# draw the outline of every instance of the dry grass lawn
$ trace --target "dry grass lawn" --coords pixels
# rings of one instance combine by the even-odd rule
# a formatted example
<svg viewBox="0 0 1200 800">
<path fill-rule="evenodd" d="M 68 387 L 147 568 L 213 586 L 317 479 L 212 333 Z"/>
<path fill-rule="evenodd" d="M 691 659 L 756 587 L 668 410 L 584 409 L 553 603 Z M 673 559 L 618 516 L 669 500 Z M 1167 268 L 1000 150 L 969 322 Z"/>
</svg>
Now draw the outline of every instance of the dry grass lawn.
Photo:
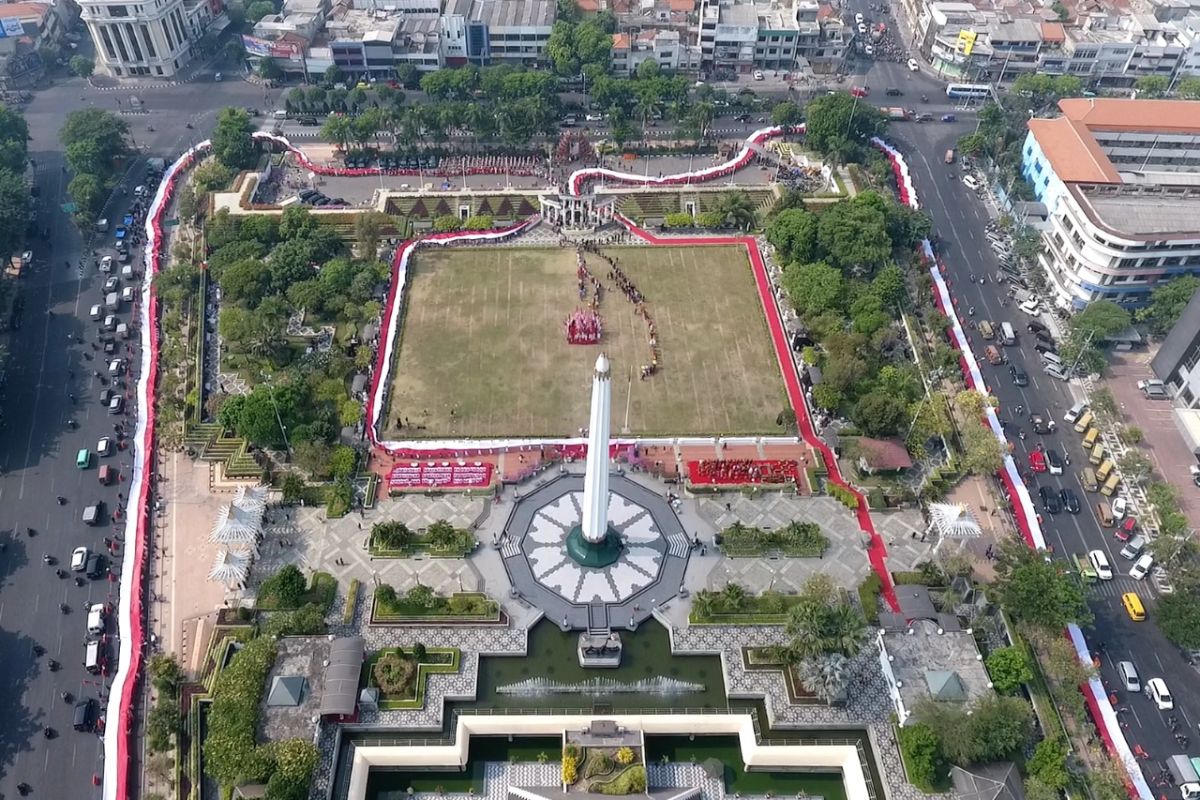
<svg viewBox="0 0 1200 800">
<path fill-rule="evenodd" d="M 568 346 L 562 322 L 578 303 L 573 249 L 498 248 L 423 250 L 414 258 L 386 426 L 387 438 L 574 436 L 587 423 L 591 372 L 598 352 L 607 352 L 613 365 L 613 433 L 635 435 L 776 433 L 775 416 L 788 405 L 747 256 L 738 247 L 628 247 L 609 250 L 644 296 L 658 328 L 660 372 L 644 381 L 638 377 L 641 365 L 649 362 L 648 330 L 624 296 L 613 289 L 605 262 L 592 258 L 593 271 L 608 288 L 600 308 L 606 331 L 601 346 Z M 400 430 L 397 417 L 406 417 L 410 426 Z"/>
</svg>

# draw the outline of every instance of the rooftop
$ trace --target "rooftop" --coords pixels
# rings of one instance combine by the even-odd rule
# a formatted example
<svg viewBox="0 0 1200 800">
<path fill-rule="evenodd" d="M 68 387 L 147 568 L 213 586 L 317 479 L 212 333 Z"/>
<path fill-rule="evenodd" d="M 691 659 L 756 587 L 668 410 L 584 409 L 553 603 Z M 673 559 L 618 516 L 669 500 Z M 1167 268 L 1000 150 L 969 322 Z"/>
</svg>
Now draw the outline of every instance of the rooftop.
<svg viewBox="0 0 1200 800">
<path fill-rule="evenodd" d="M 462 16 L 473 22 L 483 22 L 491 28 L 536 28 L 553 26 L 556 15 L 556 5 L 554 0 L 447 0 L 444 13 L 449 16 Z"/>
<path fill-rule="evenodd" d="M 886 653 L 905 708 L 911 711 L 925 699 L 936 699 L 949 702 L 971 703 L 992 693 L 990 682 L 972 634 L 964 631 L 938 633 L 937 623 L 919 619 L 904 631 L 880 631 L 880 644 Z"/>
<path fill-rule="evenodd" d="M 1191 186 L 1186 187 L 1135 184 L 1119 187 L 1071 186 L 1070 190 L 1085 213 L 1097 224 L 1115 234 L 1134 239 L 1157 240 L 1166 238 L 1177 239 L 1200 239 L 1200 190 Z"/>
<path fill-rule="evenodd" d="M 264 741 L 280 741 L 292 738 L 311 739 L 313 728 L 312 719 L 317 716 L 324 690 L 325 661 L 329 659 L 331 644 L 327 637 L 284 637 L 279 640 L 278 654 L 268 677 L 260 710 L 260 735 Z M 305 689 L 299 693 L 299 704 L 290 702 L 300 682 L 297 678 L 304 681 Z M 288 705 L 279 705 L 287 700 Z"/>
</svg>

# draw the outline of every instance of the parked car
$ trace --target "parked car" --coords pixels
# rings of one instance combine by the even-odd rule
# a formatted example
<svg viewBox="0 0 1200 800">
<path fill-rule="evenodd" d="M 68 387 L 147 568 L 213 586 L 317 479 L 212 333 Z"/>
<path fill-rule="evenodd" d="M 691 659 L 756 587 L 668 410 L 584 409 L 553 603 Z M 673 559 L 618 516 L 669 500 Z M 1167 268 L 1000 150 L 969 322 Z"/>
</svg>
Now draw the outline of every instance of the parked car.
<svg viewBox="0 0 1200 800">
<path fill-rule="evenodd" d="M 1152 379 L 1137 382 L 1137 386 L 1148 399 L 1162 400 L 1171 399 L 1165 385 L 1161 380 Z"/>
<path fill-rule="evenodd" d="M 947 123 L 951 123 L 956 121 L 956 116 L 953 114 L 946 114 L 941 117 L 941 121 Z"/>
<path fill-rule="evenodd" d="M 1105 553 L 1101 550 L 1096 549 L 1089 552 L 1088 559 L 1094 570 L 1098 578 L 1102 580 L 1111 580 L 1113 577 L 1113 571 Z"/>
<path fill-rule="evenodd" d="M 85 570 L 87 562 L 91 554 L 87 547 L 80 547 L 73 549 L 70 562 L 70 569 L 74 572 L 81 572 Z"/>
<path fill-rule="evenodd" d="M 1081 510 L 1081 504 L 1079 499 L 1075 492 L 1069 488 L 1064 488 L 1060 490 L 1060 498 L 1063 506 L 1070 514 L 1079 514 Z"/>
<path fill-rule="evenodd" d="M 1141 555 L 1135 562 L 1129 571 L 1129 575 L 1136 580 L 1143 580 L 1150 571 L 1154 563 L 1153 555 L 1147 553 Z"/>
</svg>

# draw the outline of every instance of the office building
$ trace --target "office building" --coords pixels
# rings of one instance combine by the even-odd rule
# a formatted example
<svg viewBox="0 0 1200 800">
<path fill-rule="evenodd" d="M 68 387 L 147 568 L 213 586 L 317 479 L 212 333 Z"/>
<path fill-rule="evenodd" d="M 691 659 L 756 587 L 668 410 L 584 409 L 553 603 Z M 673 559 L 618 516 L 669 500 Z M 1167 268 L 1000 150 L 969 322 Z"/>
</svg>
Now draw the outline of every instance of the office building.
<svg viewBox="0 0 1200 800">
<path fill-rule="evenodd" d="M 557 14 L 556 0 L 446 0 L 439 24 L 441 56 L 446 67 L 469 64 L 484 66 L 501 63 L 534 66 L 543 55 Z"/>
<path fill-rule="evenodd" d="M 1059 101 L 1060 118 L 1031 120 L 1023 149 L 1023 173 L 1049 214 L 1041 259 L 1054 302 L 1062 308 L 1079 309 L 1096 299 L 1107 299 L 1132 308 L 1143 304 L 1156 285 L 1181 275 L 1200 275 L 1200 103 L 1183 101 L 1082 98 Z"/>
<path fill-rule="evenodd" d="M 79 0 L 81 16 L 95 44 L 97 70 L 118 77 L 145 77 L 172 78 L 191 62 L 193 45 L 214 25 L 224 20 L 220 0 L 127 0 L 115 3 L 110 0 Z"/>
</svg>

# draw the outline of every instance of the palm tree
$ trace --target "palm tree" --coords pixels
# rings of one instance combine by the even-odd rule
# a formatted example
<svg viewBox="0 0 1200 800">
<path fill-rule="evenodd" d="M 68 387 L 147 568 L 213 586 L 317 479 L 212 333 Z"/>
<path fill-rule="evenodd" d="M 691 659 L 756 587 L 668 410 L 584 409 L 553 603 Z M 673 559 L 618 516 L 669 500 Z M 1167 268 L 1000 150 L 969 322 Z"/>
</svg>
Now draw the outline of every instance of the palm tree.
<svg viewBox="0 0 1200 800">
<path fill-rule="evenodd" d="M 801 661 L 813 658 L 829 651 L 829 642 L 826 635 L 829 606 L 822 602 L 810 600 L 798 603 L 789 610 L 785 631 L 792 638 L 788 650 L 792 661 Z"/>
<path fill-rule="evenodd" d="M 323 125 L 321 131 L 323 138 L 333 141 L 337 146 L 339 150 L 345 150 L 347 144 L 354 136 L 354 126 L 352 118 L 343 116 L 330 116 Z"/>
<path fill-rule="evenodd" d="M 744 604 L 746 597 L 746 590 L 738 584 L 730 582 L 726 585 L 722 592 L 722 597 L 728 609 L 733 610 L 737 610 Z"/>
<path fill-rule="evenodd" d="M 757 223 L 757 213 L 749 197 L 743 191 L 737 191 L 724 194 L 716 210 L 727 219 L 731 219 L 738 228 L 748 230 Z"/>
<path fill-rule="evenodd" d="M 870 632 L 865 619 L 858 609 L 848 603 L 842 602 L 832 607 L 828 619 L 829 626 L 827 635 L 834 651 L 848 657 L 852 657 L 860 651 Z"/>
<path fill-rule="evenodd" d="M 693 595 L 692 608 L 693 615 L 698 619 L 706 619 L 711 617 L 715 609 L 715 597 L 714 593 L 706 590 L 702 590 Z"/>
<path fill-rule="evenodd" d="M 839 652 L 805 659 L 796 666 L 796 675 L 802 685 L 821 701 L 828 703 L 837 703 L 844 700 L 849 678 L 849 660 Z"/>
<path fill-rule="evenodd" d="M 692 116 L 699 132 L 699 138 L 705 138 L 712 123 L 715 117 L 715 107 L 713 103 L 709 102 L 701 102 L 696 104 L 692 110 Z"/>
</svg>

